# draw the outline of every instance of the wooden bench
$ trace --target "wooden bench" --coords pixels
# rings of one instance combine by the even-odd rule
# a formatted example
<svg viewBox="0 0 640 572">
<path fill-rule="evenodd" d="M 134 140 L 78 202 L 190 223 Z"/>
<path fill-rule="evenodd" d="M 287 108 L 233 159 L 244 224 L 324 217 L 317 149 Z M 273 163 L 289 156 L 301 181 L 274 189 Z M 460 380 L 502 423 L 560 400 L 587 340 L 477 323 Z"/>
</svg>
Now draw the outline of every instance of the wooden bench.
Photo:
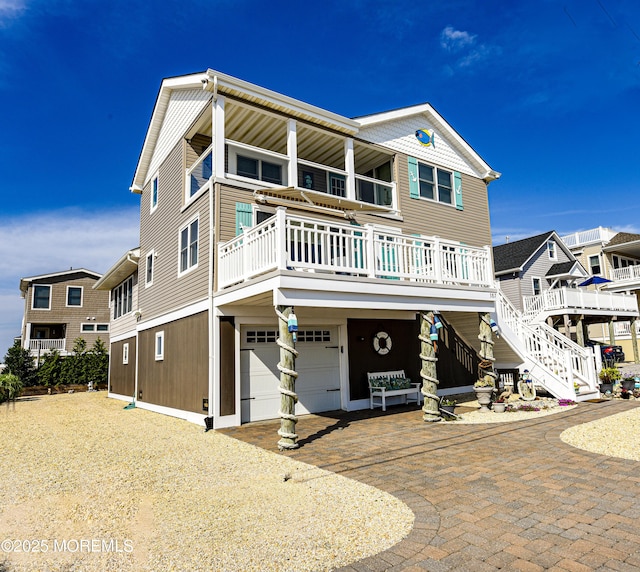
<svg viewBox="0 0 640 572">
<path fill-rule="evenodd" d="M 381 406 L 383 411 L 386 411 L 386 398 L 403 395 L 406 403 L 415 401 L 419 406 L 421 402 L 421 393 L 420 389 L 421 383 L 417 383 L 409 382 L 409 387 L 403 388 L 394 388 L 393 380 L 398 380 L 407 379 L 404 370 L 394 370 L 396 371 L 373 372 L 368 372 L 367 374 L 370 393 L 370 409 L 374 409 L 374 406 Z M 416 397 L 410 399 L 411 394 Z"/>
</svg>

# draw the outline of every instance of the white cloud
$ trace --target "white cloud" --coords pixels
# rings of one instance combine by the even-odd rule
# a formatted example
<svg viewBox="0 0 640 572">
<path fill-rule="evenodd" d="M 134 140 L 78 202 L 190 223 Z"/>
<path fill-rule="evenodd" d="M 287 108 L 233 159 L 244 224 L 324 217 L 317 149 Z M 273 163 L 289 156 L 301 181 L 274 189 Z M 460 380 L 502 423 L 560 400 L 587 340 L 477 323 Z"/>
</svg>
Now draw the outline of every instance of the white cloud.
<svg viewBox="0 0 640 572">
<path fill-rule="evenodd" d="M 455 30 L 452 26 L 446 26 L 441 33 L 441 47 L 452 52 L 457 52 L 465 48 L 474 44 L 477 36 L 464 31 Z"/>
<path fill-rule="evenodd" d="M 0 27 L 4 27 L 17 18 L 26 10 L 26 4 L 25 0 L 0 0 Z"/>
<path fill-rule="evenodd" d="M 13 338 L 19 334 L 23 312 L 23 300 L 20 296 L 19 285 L 20 278 L 75 268 L 85 268 L 103 274 L 129 249 L 139 245 L 139 209 L 135 208 L 90 212 L 77 209 L 68 209 L 44 213 L 3 218 L 0 233 L 0 361 L 13 342 Z"/>
</svg>

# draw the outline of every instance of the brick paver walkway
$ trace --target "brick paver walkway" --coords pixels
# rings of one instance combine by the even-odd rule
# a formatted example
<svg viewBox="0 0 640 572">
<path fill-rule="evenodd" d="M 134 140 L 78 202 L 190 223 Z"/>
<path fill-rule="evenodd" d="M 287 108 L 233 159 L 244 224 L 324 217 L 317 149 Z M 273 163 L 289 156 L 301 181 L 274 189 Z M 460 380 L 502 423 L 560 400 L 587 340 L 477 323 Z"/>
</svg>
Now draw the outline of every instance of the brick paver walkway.
<svg viewBox="0 0 640 572">
<path fill-rule="evenodd" d="M 351 572 L 393 570 L 416 571 L 460 570 L 478 572 L 498 570 L 545 571 L 640 570 L 640 463 L 584 452 L 562 442 L 559 437 L 563 429 L 635 407 L 635 403 L 612 401 L 595 404 L 580 404 L 576 409 L 522 422 L 475 425 L 426 424 L 416 408 L 390 408 L 386 414 L 371 411 L 338 414 L 334 417 L 304 416 L 297 425 L 301 448 L 283 454 L 385 490 L 403 500 L 416 515 L 414 527 L 408 537 L 390 549 L 342 569 Z M 278 422 L 262 422 L 222 431 L 226 434 L 276 452 Z M 640 447 L 640 441 L 630 442 L 629 447 Z"/>
</svg>

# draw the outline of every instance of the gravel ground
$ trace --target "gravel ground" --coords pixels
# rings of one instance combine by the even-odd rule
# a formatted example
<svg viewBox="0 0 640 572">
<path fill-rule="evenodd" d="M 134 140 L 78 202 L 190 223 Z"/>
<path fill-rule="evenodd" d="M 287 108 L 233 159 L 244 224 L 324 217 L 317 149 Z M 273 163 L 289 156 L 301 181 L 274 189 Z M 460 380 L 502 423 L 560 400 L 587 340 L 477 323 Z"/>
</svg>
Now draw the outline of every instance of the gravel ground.
<svg viewBox="0 0 640 572">
<path fill-rule="evenodd" d="M 329 570 L 383 551 L 405 537 L 413 527 L 414 514 L 398 499 L 374 488 L 258 448 L 180 420 L 137 409 L 123 410 L 123 402 L 106 398 L 104 391 L 23 398 L 14 407 L 0 407 L 0 555 L 0 570 L 84 571 L 175 571 Z"/>
</svg>

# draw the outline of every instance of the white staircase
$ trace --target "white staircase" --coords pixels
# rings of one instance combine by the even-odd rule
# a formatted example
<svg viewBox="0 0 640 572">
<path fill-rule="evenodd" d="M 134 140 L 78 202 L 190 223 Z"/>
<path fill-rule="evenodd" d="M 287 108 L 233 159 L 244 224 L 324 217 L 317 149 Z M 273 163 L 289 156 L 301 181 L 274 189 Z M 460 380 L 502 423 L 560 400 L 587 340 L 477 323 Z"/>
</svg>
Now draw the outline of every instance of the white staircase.
<svg viewBox="0 0 640 572">
<path fill-rule="evenodd" d="M 583 348 L 544 323 L 528 323 L 521 313 L 515 308 L 498 287 L 497 293 L 495 322 L 499 325 L 501 335 L 523 361 L 522 369 L 528 369 L 532 379 L 557 398 L 570 399 L 582 401 L 600 396 L 596 370 L 595 353 L 589 348 Z M 578 393 L 574 388 L 574 383 L 578 385 Z"/>
</svg>

